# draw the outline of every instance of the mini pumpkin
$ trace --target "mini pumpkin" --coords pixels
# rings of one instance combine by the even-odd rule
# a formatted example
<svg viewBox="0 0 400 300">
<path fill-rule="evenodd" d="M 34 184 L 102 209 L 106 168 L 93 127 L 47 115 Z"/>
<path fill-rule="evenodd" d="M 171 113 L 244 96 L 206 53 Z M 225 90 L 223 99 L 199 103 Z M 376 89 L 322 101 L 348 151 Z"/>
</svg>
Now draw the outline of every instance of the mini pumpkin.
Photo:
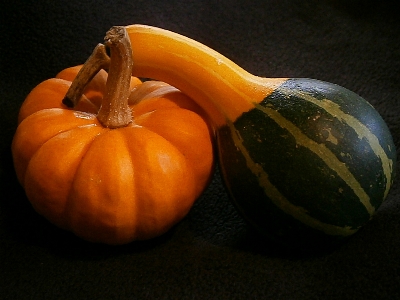
<svg viewBox="0 0 400 300">
<path fill-rule="evenodd" d="M 132 241 L 152 238 L 163 234 L 183 218 L 209 182 L 213 168 L 213 135 L 199 106 L 178 90 L 162 82 L 147 81 L 143 83 L 137 78 L 131 77 L 132 61 L 129 38 L 116 32 L 110 32 L 106 37 L 106 45 L 110 47 L 111 59 L 105 54 L 104 47 L 99 47 L 84 65 L 66 69 L 53 78 L 40 83 L 27 97 L 20 110 L 18 127 L 12 143 L 12 152 L 17 176 L 35 210 L 57 226 L 73 232 L 78 236 L 89 241 L 111 244 L 124 244 Z M 104 67 L 109 67 L 109 72 L 103 71 Z"/>
</svg>

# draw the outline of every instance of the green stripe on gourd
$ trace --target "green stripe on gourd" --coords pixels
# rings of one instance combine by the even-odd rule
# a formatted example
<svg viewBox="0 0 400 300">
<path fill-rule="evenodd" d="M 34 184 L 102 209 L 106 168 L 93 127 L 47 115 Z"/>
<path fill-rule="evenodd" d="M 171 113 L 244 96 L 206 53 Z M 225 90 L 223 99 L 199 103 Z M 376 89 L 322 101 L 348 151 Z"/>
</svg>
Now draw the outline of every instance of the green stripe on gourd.
<svg viewBox="0 0 400 300">
<path fill-rule="evenodd" d="M 357 95 L 339 86 L 310 79 L 290 79 L 251 110 L 219 130 L 218 134 L 221 168 L 226 179 L 226 183 L 238 207 L 251 222 L 262 231 L 281 236 L 317 235 L 340 236 L 347 236 L 352 234 L 368 221 L 387 195 L 394 176 L 395 147 L 386 125 L 377 112 L 367 102 Z M 233 143 L 236 151 L 229 150 Z"/>
</svg>

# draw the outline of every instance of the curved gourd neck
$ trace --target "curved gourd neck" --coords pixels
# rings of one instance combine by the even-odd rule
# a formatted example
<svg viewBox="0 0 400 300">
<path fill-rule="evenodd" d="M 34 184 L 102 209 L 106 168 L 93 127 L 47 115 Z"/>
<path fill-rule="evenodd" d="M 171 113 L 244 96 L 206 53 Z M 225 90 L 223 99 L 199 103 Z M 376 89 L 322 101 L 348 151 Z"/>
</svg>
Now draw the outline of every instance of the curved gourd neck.
<svg viewBox="0 0 400 300">
<path fill-rule="evenodd" d="M 154 27 L 142 25 L 132 25 L 126 27 L 131 42 L 133 54 L 133 76 L 151 78 L 167 82 L 176 87 L 196 101 L 206 112 L 216 127 L 222 126 L 228 121 L 234 121 L 243 113 L 254 108 L 254 103 L 259 103 L 286 79 L 272 79 L 262 78 L 251 74 L 240 67 L 227 58 L 206 46 L 191 39 L 169 31 Z"/>
</svg>

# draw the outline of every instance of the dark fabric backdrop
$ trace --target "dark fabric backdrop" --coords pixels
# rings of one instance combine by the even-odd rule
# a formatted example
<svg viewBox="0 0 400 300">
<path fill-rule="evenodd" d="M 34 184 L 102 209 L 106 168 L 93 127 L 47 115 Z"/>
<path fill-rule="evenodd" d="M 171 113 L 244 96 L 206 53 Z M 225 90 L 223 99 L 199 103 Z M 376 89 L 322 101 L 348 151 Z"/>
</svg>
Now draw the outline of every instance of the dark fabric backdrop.
<svg viewBox="0 0 400 300">
<path fill-rule="evenodd" d="M 266 77 L 309 77 L 336 83 L 356 92 L 372 103 L 389 125 L 398 150 L 400 138 L 400 22 L 394 1 L 378 0 L 269 0 L 247 1 L 243 0 L 201 1 L 186 0 L 86 1 L 13 0 L 2 4 L 0 35 L 1 39 L 0 98 L 1 189 L 0 212 L 0 299 L 400 299 L 400 194 L 398 179 L 386 200 L 368 225 L 341 247 L 324 253 L 305 255 L 286 254 L 263 244 L 238 215 L 230 202 L 217 174 L 210 186 L 181 223 L 164 236 L 147 242 L 137 242 L 121 247 L 109 247 L 87 243 L 53 226 L 34 212 L 16 180 L 11 159 L 10 144 L 15 130 L 18 109 L 28 92 L 36 85 L 66 67 L 82 63 L 111 26 L 139 23 L 166 28 L 193 38 L 217 50 L 254 74 Z"/>
</svg>

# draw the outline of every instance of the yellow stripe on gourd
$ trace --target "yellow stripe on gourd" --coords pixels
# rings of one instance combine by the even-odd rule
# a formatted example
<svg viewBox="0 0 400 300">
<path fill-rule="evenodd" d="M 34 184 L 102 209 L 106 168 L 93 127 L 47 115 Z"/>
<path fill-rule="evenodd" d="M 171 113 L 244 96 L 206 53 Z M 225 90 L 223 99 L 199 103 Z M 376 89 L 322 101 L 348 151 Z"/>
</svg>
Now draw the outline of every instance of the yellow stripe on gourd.
<svg viewBox="0 0 400 300">
<path fill-rule="evenodd" d="M 317 155 L 327 166 L 338 174 L 347 184 L 357 196 L 368 212 L 371 216 L 375 212 L 375 208 L 370 204 L 370 198 L 357 180 L 347 167 L 345 163 L 341 162 L 332 151 L 331 151 L 323 144 L 318 143 L 314 141 L 301 132 L 301 130 L 295 125 L 286 119 L 274 109 L 262 106 L 257 103 L 256 108 L 264 112 L 282 128 L 287 129 L 295 139 L 297 144 L 308 149 Z"/>
<path fill-rule="evenodd" d="M 294 94 L 299 97 L 314 104 L 323 109 L 328 113 L 337 119 L 349 126 L 355 131 L 358 136 L 360 140 L 364 138 L 367 140 L 371 148 L 377 157 L 381 160 L 382 166 L 383 171 L 386 178 L 386 185 L 384 195 L 385 199 L 390 189 L 391 184 L 392 180 L 391 176 L 393 168 L 393 161 L 389 159 L 386 153 L 380 144 L 378 139 L 366 126 L 353 116 L 345 113 L 341 110 L 339 105 L 335 103 L 328 99 L 324 99 L 320 100 L 304 92 L 293 90 L 282 90 L 282 92 L 292 95 Z"/>
<path fill-rule="evenodd" d="M 254 162 L 246 148 L 243 144 L 243 140 L 239 131 L 237 131 L 232 123 L 228 122 L 229 128 L 230 126 L 232 138 L 245 159 L 246 165 L 258 179 L 260 187 L 263 189 L 267 197 L 280 209 L 284 212 L 290 215 L 301 222 L 309 226 L 326 234 L 334 236 L 349 236 L 355 233 L 359 229 L 353 229 L 348 226 L 342 227 L 330 224 L 324 223 L 310 216 L 305 208 L 293 204 L 283 195 L 280 192 L 270 181 L 267 173 L 265 172 L 260 164 Z"/>
</svg>

